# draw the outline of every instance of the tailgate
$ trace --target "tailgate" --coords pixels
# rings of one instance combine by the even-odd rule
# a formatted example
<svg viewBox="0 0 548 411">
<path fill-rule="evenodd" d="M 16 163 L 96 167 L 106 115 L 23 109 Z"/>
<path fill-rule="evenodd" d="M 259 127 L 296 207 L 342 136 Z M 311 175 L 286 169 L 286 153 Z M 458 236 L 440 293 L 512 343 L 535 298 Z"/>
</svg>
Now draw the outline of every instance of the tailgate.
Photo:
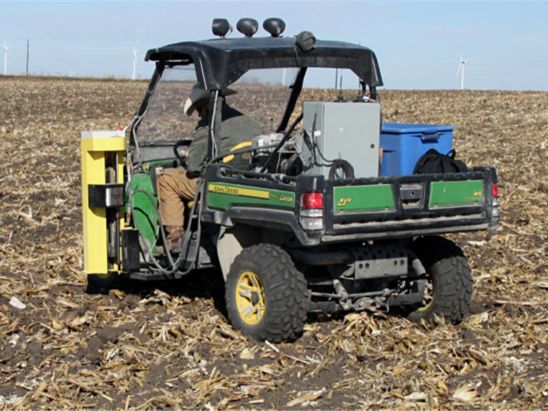
<svg viewBox="0 0 548 411">
<path fill-rule="evenodd" d="M 350 180 L 326 181 L 326 228 L 324 240 L 328 241 L 336 237 L 360 234 L 359 238 L 393 237 L 445 232 L 487 229 L 493 222 L 492 211 L 493 207 L 492 186 L 496 181 L 495 169 L 488 168 L 463 173 L 418 175 L 399 177 L 386 177 Z"/>
</svg>

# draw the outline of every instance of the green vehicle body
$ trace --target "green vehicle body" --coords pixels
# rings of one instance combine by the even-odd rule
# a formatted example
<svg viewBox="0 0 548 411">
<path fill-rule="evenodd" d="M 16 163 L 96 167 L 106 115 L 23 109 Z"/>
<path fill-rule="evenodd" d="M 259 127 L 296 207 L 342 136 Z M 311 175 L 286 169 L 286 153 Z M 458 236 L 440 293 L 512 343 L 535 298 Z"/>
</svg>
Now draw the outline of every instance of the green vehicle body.
<svg viewBox="0 0 548 411">
<path fill-rule="evenodd" d="M 460 321 L 467 311 L 471 296 L 471 279 L 468 266 L 460 249 L 446 240 L 431 237 L 450 233 L 483 230 L 496 231 L 499 218 L 496 170 L 489 167 L 477 167 L 461 173 L 420 174 L 394 177 L 336 178 L 301 172 L 289 173 L 269 168 L 270 161 L 298 123 L 289 126 L 308 67 L 344 67 L 359 75 L 363 99 L 367 87 L 369 100 L 378 101 L 377 87 L 383 85 L 375 54 L 367 48 L 347 43 L 317 41 L 314 48 L 307 50 L 299 42 L 303 33 L 295 38 L 247 38 L 184 42 L 150 50 L 146 59 L 156 61 L 156 71 L 129 133 L 124 208 L 127 218 L 121 237 L 121 255 L 112 258 L 119 263 L 119 275 L 138 280 L 174 280 L 201 269 L 219 268 L 227 284 L 227 305 L 232 324 L 258 339 L 280 341 L 295 338 L 302 330 L 303 314 L 313 311 L 362 310 L 372 305 L 379 307 L 406 306 L 415 309 L 425 298 L 428 282 L 442 271 L 441 261 L 454 261 L 463 286 L 451 303 L 457 308 L 450 313 L 437 306 L 435 289 L 433 302 L 415 311 L 415 316 L 446 314 L 452 321 Z M 233 170 L 211 154 L 195 200 L 188 205 L 183 247 L 177 254 L 165 248 L 165 233 L 159 217 L 156 181 L 163 169 L 178 165 L 170 142 L 162 145 L 148 145 L 139 140 L 139 127 L 164 71 L 193 63 L 197 69 L 197 79 L 210 94 L 210 109 L 214 112 L 220 91 L 251 69 L 296 67 L 298 71 L 284 115 L 276 131 L 283 136 L 278 146 L 270 151 L 264 167 L 246 170 Z M 288 284 L 280 293 L 294 296 L 299 305 L 298 320 L 283 333 L 275 321 L 263 324 L 257 313 L 259 324 L 238 320 L 238 296 L 234 294 L 244 279 L 254 281 L 255 277 L 266 285 L 272 281 L 272 289 Z M 298 281 L 277 281 L 277 272 L 261 273 L 260 262 L 249 257 L 269 254 L 277 256 L 286 265 L 275 268 L 287 278 L 294 276 Z M 437 242 L 441 251 L 434 256 L 424 254 L 419 247 Z M 320 199 L 319 206 L 308 207 L 307 200 L 311 194 Z M 266 294 L 262 303 L 268 308 L 277 299 Z M 215 124 L 210 122 L 211 140 L 216 136 Z M 289 323 L 297 314 L 286 311 Z"/>
</svg>

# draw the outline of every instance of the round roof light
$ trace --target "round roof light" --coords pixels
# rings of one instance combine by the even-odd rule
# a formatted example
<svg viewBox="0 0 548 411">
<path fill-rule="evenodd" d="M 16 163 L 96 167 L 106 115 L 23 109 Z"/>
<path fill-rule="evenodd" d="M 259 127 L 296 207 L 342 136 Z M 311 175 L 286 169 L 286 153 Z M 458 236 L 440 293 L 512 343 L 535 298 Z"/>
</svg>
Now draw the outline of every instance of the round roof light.
<svg viewBox="0 0 548 411">
<path fill-rule="evenodd" d="M 237 27 L 238 31 L 245 35 L 247 37 L 251 37 L 257 32 L 258 28 L 258 23 L 255 19 L 249 18 L 241 18 L 237 23 Z"/>
<path fill-rule="evenodd" d="M 301 50 L 302 52 L 306 52 L 310 51 L 314 48 L 316 43 L 316 39 L 312 32 L 307 31 L 303 31 L 297 35 L 295 40 L 297 45 Z"/>
<path fill-rule="evenodd" d="M 282 19 L 278 18 L 267 18 L 263 23 L 263 28 L 273 37 L 277 37 L 281 35 L 284 31 L 286 27 L 285 23 Z"/>
<path fill-rule="evenodd" d="M 225 37 L 227 33 L 228 33 L 233 30 L 228 20 L 220 18 L 214 18 L 212 24 L 212 30 L 214 35 L 222 37 Z"/>
</svg>

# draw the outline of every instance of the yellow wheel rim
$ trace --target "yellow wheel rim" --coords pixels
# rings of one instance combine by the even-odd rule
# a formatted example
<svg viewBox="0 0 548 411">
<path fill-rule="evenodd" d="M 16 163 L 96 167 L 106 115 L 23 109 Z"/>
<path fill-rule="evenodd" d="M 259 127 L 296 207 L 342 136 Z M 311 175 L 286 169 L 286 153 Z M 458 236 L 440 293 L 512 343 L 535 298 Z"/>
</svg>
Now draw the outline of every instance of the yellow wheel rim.
<svg viewBox="0 0 548 411">
<path fill-rule="evenodd" d="M 425 306 L 421 307 L 416 310 L 418 312 L 425 312 L 432 306 L 434 299 L 434 293 L 433 288 L 427 288 L 426 290 L 425 288 L 425 293 L 429 293 L 427 295 L 429 299 Z"/>
<path fill-rule="evenodd" d="M 422 307 L 421 307 L 416 310 L 418 312 L 425 312 L 430 308 L 432 304 L 432 299 L 428 304 Z"/>
<path fill-rule="evenodd" d="M 265 294 L 263 286 L 259 277 L 256 273 L 249 271 L 241 273 L 236 285 L 236 304 L 238 312 L 242 320 L 248 325 L 255 325 L 261 322 L 264 316 L 265 310 Z"/>
</svg>

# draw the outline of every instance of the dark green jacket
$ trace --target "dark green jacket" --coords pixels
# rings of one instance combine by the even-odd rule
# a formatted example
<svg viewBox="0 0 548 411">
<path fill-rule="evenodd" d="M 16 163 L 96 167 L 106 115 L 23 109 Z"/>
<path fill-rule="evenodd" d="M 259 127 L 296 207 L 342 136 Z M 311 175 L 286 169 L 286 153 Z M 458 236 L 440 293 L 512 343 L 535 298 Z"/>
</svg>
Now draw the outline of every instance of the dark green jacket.
<svg viewBox="0 0 548 411">
<path fill-rule="evenodd" d="M 245 141 L 249 141 L 254 137 L 263 134 L 262 127 L 259 122 L 224 103 L 222 111 L 222 119 L 220 133 L 220 138 L 217 136 L 218 151 L 217 156 L 228 154 L 231 148 Z M 187 170 L 192 175 L 198 175 L 202 173 L 206 165 L 207 145 L 209 129 L 208 130 L 209 115 L 200 120 L 196 129 L 194 137 L 189 150 L 189 154 L 187 162 Z"/>
</svg>

